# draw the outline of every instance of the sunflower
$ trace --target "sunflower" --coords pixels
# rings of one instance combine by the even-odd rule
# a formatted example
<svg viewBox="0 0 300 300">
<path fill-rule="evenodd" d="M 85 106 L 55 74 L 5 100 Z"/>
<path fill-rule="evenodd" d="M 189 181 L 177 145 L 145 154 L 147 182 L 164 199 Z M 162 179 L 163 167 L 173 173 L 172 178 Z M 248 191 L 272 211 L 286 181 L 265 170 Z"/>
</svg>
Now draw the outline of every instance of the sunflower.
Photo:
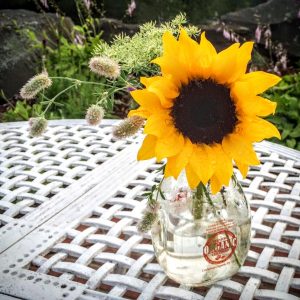
<svg viewBox="0 0 300 300">
<path fill-rule="evenodd" d="M 259 161 L 253 148 L 253 142 L 257 142 L 274 136 L 280 139 L 280 134 L 274 125 L 261 118 L 275 112 L 276 104 L 258 95 L 278 83 L 280 78 L 272 74 L 260 71 L 246 73 L 247 66 L 250 59 L 253 46 L 253 42 L 235 43 L 218 54 L 213 45 L 206 39 L 204 31 L 198 43 L 188 36 L 182 28 L 178 40 L 169 32 L 165 32 L 163 36 L 163 55 L 152 61 L 161 67 L 161 75 L 148 78 L 142 76 L 140 80 L 145 89 L 132 91 L 131 95 L 140 107 L 129 112 L 129 116 L 137 115 L 147 119 L 144 129 L 146 135 L 138 154 L 138 160 L 144 160 L 156 157 L 158 161 L 167 158 L 165 170 L 165 177 L 172 176 L 176 178 L 184 168 L 190 188 L 194 188 L 201 182 L 206 185 L 210 181 L 212 193 L 218 192 L 223 185 L 228 185 L 233 172 L 233 160 L 245 178 L 250 165 L 258 165 Z"/>
</svg>

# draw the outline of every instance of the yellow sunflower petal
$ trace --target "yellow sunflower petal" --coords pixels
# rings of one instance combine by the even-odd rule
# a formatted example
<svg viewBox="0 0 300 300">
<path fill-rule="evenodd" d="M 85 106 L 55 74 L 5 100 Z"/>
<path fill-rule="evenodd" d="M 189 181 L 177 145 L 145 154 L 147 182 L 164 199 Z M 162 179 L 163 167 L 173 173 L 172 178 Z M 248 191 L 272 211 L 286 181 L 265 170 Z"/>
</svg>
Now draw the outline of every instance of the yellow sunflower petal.
<svg viewBox="0 0 300 300">
<path fill-rule="evenodd" d="M 193 166 L 192 168 L 190 164 L 188 164 L 185 169 L 186 173 L 187 180 L 190 188 L 193 189 L 197 187 L 200 182 L 200 178 L 198 176 L 194 171 Z"/>
<path fill-rule="evenodd" d="M 240 78 L 246 72 L 247 68 L 247 66 L 251 58 L 251 55 L 253 48 L 254 43 L 252 42 L 244 42 L 238 50 L 238 52 L 236 60 L 235 72 L 234 73 L 230 80 L 230 82 L 232 82 Z"/>
<path fill-rule="evenodd" d="M 144 128 L 144 133 L 153 135 L 157 137 L 160 137 L 168 134 L 172 128 L 173 127 L 171 117 L 167 114 L 162 114 L 164 113 L 160 114 L 154 114 L 148 117 L 147 121 Z"/>
<path fill-rule="evenodd" d="M 248 172 L 249 167 L 250 166 L 239 161 L 235 161 L 235 162 L 243 177 L 244 178 L 246 177 Z"/>
<path fill-rule="evenodd" d="M 215 194 L 219 192 L 222 187 L 223 184 L 222 183 L 216 175 L 213 175 L 210 181 L 211 186 L 211 190 L 212 194 Z"/>
<path fill-rule="evenodd" d="M 212 68 L 212 72 L 211 77 L 213 77 L 219 84 L 227 83 L 232 76 L 233 72 L 234 72 L 235 68 L 236 59 L 240 43 L 236 43 L 231 45 L 231 46 L 220 52 L 217 55 Z"/>
<path fill-rule="evenodd" d="M 216 163 L 214 169 L 215 167 L 214 173 L 212 177 L 212 181 L 214 182 L 212 187 L 212 191 L 214 194 L 219 191 L 222 185 L 228 186 L 226 185 L 228 185 L 233 172 L 233 168 L 232 159 L 226 154 L 221 146 L 217 144 L 212 147 L 212 151 L 214 152 Z"/>
<path fill-rule="evenodd" d="M 259 96 L 251 96 L 253 97 L 248 97 L 240 100 L 236 102 L 237 111 L 238 110 L 240 110 L 242 114 L 246 115 L 259 116 L 267 116 L 271 114 L 274 114 L 276 109 L 277 103 L 264 98 Z"/>
<path fill-rule="evenodd" d="M 152 113 L 158 113 L 162 111 L 163 109 L 163 107 L 162 107 L 159 99 L 156 94 L 153 93 L 145 89 L 141 90 L 135 90 L 131 92 L 131 95 L 135 101 L 139 104 L 140 104 L 141 108 L 142 109 L 146 110 Z"/>
<path fill-rule="evenodd" d="M 184 139 L 183 135 L 177 132 L 173 129 L 169 134 L 163 137 L 159 138 L 158 138 L 155 149 L 156 156 L 158 160 L 159 161 L 160 161 L 164 158 L 174 156 L 178 154 L 182 149 L 184 144 Z"/>
<path fill-rule="evenodd" d="M 135 116 L 139 116 L 144 118 L 148 118 L 151 114 L 146 110 L 141 108 L 137 108 L 139 109 L 129 111 L 128 116 L 128 117 Z"/>
<path fill-rule="evenodd" d="M 235 133 L 227 135 L 224 139 L 223 137 L 222 146 L 225 152 L 228 156 L 233 158 L 235 161 L 239 161 L 250 165 L 256 165 L 260 164 L 259 160 L 257 158 L 255 151 L 254 151 L 250 140 L 250 143 L 248 142 L 239 135 Z"/>
<path fill-rule="evenodd" d="M 170 58 L 161 57 L 154 59 L 152 62 L 159 65 L 161 67 L 161 71 L 163 75 L 167 75 L 171 73 L 174 80 L 179 87 L 182 83 L 185 84 L 188 82 L 188 76 L 186 71 L 184 67 L 178 63 L 177 62 L 175 58 Z"/>
<path fill-rule="evenodd" d="M 261 71 L 258 71 L 254 72 L 248 73 L 242 76 L 234 85 L 245 84 L 247 88 L 248 92 L 248 96 L 251 95 L 256 95 L 260 94 L 278 83 L 281 79 L 281 78 L 275 75 Z"/>
<path fill-rule="evenodd" d="M 178 47 L 178 42 L 171 32 L 167 31 L 165 32 L 164 33 L 162 38 L 163 42 L 163 51 L 164 55 L 171 54 L 173 54 L 175 49 Z"/>
<path fill-rule="evenodd" d="M 211 177 L 213 173 L 214 169 L 213 168 L 213 163 L 209 157 L 209 155 L 207 150 L 207 146 L 201 145 L 203 146 L 194 145 L 194 150 L 191 156 L 189 163 L 190 167 L 193 168 L 194 171 L 203 183 L 206 184 Z"/>
<path fill-rule="evenodd" d="M 252 142 L 257 142 L 262 141 L 262 140 L 267 138 L 276 137 L 279 139 L 281 138 L 280 134 L 277 128 L 271 123 L 263 119 L 256 117 L 252 118 L 245 118 L 238 126 L 238 131 L 240 135 Z"/>
<path fill-rule="evenodd" d="M 195 63 L 198 59 L 199 53 L 199 47 L 198 43 L 191 38 L 183 28 L 180 31 L 180 35 L 178 40 L 179 44 L 179 51 L 178 55 L 180 60 L 182 64 L 184 64 L 187 71 L 189 78 L 193 77 L 196 73 L 195 72 Z"/>
<path fill-rule="evenodd" d="M 170 108 L 173 104 L 173 99 L 176 98 L 179 94 L 178 86 L 174 83 L 171 76 L 164 76 L 149 85 L 147 89 L 151 92 L 155 93 L 158 96 L 163 107 Z"/>
<path fill-rule="evenodd" d="M 156 137 L 151 135 L 147 135 L 144 139 L 143 143 L 139 151 L 138 152 L 137 159 L 140 160 L 146 160 L 155 157 L 155 148 L 157 139 Z"/>
<path fill-rule="evenodd" d="M 187 137 L 184 142 L 184 145 L 182 151 L 180 152 L 175 156 L 169 157 L 166 164 L 165 173 L 164 173 L 166 177 L 172 176 L 176 179 L 180 173 L 186 166 L 193 151 L 193 145 L 190 140 Z"/>
<path fill-rule="evenodd" d="M 157 81 L 161 79 L 163 77 L 161 76 L 154 76 L 152 77 L 140 77 L 140 82 L 147 88 L 152 84 Z"/>
<path fill-rule="evenodd" d="M 171 33 L 167 31 L 163 35 L 163 56 L 155 59 L 150 62 L 157 64 L 161 67 L 161 71 L 163 75 L 172 74 L 174 79 L 177 84 L 183 83 L 187 83 L 188 81 L 187 71 L 184 64 L 182 64 L 179 60 L 178 54 L 179 50 L 179 43 Z"/>
<path fill-rule="evenodd" d="M 217 52 L 215 48 L 210 41 L 207 40 L 205 32 L 204 31 L 201 35 L 200 42 L 200 48 L 202 52 L 207 54 L 208 55 L 212 57 L 215 57 L 217 54 Z"/>
<path fill-rule="evenodd" d="M 195 66 L 199 69 L 199 76 L 206 79 L 210 76 L 210 75 L 212 71 L 211 65 L 212 66 L 215 59 L 216 59 L 217 53 L 213 45 L 206 39 L 205 32 L 201 33 L 201 38 L 199 48 L 199 60 L 195 62 Z"/>
</svg>

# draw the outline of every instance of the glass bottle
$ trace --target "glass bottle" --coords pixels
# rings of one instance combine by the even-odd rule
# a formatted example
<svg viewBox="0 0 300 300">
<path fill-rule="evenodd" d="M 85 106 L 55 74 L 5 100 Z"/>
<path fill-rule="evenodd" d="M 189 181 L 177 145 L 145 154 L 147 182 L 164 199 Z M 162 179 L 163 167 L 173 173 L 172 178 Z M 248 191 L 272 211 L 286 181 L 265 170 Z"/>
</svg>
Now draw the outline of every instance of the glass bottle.
<svg viewBox="0 0 300 300">
<path fill-rule="evenodd" d="M 250 246 L 251 222 L 251 217 L 249 205 L 240 185 L 235 177 L 232 178 L 228 187 L 224 187 L 215 195 L 211 194 L 209 185 L 200 184 L 195 190 L 191 190 L 188 186 L 185 174 L 183 171 L 177 179 L 171 178 L 164 179 L 160 186 L 158 220 L 151 228 L 152 240 L 157 260 L 168 276 L 177 282 L 189 286 L 201 286 L 208 285 L 220 280 L 230 277 L 236 273 L 245 260 Z"/>
</svg>

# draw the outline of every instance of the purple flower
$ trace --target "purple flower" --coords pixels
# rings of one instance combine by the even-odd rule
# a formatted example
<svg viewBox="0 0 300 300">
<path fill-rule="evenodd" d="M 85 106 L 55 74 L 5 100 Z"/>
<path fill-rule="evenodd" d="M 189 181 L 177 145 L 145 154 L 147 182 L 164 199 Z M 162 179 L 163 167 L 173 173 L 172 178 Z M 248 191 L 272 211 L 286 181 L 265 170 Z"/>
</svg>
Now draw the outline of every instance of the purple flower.
<svg viewBox="0 0 300 300">
<path fill-rule="evenodd" d="M 270 28 L 267 28 L 265 32 L 264 31 L 264 36 L 266 39 L 271 38 L 272 33 L 271 32 Z"/>
<path fill-rule="evenodd" d="M 282 69 L 285 70 L 287 69 L 287 58 L 286 54 L 283 54 L 280 59 L 280 62 L 282 66 Z"/>
<path fill-rule="evenodd" d="M 134 12 L 136 8 L 136 4 L 135 0 L 131 0 L 131 2 L 128 6 L 127 11 L 126 11 L 129 16 L 132 17 L 133 13 Z"/>
<path fill-rule="evenodd" d="M 224 27 L 223 31 L 223 35 L 225 39 L 230 40 L 231 39 L 231 35 L 230 35 L 229 31 L 227 31 Z"/>
<path fill-rule="evenodd" d="M 84 4 L 88 11 L 90 10 L 91 2 L 90 0 L 83 0 Z"/>
<path fill-rule="evenodd" d="M 136 90 L 137 89 L 131 86 L 128 86 L 127 89 L 128 93 L 129 92 Z"/>
<path fill-rule="evenodd" d="M 259 43 L 261 39 L 261 35 L 262 31 L 260 26 L 258 25 L 255 31 L 255 39 L 257 43 Z"/>
<path fill-rule="evenodd" d="M 49 8 L 47 1 L 48 0 L 40 0 L 41 4 L 47 9 Z"/>
<path fill-rule="evenodd" d="M 75 34 L 74 43 L 78 45 L 83 45 L 84 41 L 83 40 L 83 36 L 82 36 L 78 33 Z"/>
<path fill-rule="evenodd" d="M 233 33 L 231 33 L 230 38 L 230 40 L 235 42 L 238 43 L 239 41 L 239 39 L 237 35 Z"/>
<path fill-rule="evenodd" d="M 270 48 L 272 43 L 271 41 L 271 37 L 272 33 L 270 29 L 271 28 L 267 28 L 264 33 L 265 43 L 265 47 L 266 49 Z"/>
<path fill-rule="evenodd" d="M 279 74 L 280 74 L 280 72 L 278 66 L 279 65 L 275 65 L 273 71 L 274 73 Z"/>
</svg>

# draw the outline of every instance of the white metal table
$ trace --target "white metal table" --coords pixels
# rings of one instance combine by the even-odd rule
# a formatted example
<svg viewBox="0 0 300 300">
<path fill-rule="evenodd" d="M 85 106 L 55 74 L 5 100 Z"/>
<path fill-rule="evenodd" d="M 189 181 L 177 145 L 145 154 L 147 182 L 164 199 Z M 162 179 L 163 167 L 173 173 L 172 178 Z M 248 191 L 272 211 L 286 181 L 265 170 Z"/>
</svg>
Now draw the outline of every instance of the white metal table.
<svg viewBox="0 0 300 300">
<path fill-rule="evenodd" d="M 136 162 L 136 155 L 142 135 L 125 140 L 114 140 L 110 134 L 113 121 L 107 120 L 97 128 L 84 125 L 84 120 L 50 121 L 50 127 L 41 138 L 29 138 L 27 122 L 0 124 L 0 173 L 0 299 L 78 299 L 83 300 L 106 299 L 262 299 L 300 299 L 300 152 L 267 142 L 258 143 L 255 147 L 261 162 L 260 166 L 251 168 L 247 178 L 240 181 L 250 202 L 253 216 L 252 231 L 252 243 L 246 262 L 235 276 L 208 287 L 186 289 L 168 278 L 156 262 L 149 235 L 142 236 L 137 231 L 136 225 L 146 204 L 146 200 L 141 195 L 161 179 L 161 174 L 157 170 L 162 165 L 152 161 Z"/>
</svg>

